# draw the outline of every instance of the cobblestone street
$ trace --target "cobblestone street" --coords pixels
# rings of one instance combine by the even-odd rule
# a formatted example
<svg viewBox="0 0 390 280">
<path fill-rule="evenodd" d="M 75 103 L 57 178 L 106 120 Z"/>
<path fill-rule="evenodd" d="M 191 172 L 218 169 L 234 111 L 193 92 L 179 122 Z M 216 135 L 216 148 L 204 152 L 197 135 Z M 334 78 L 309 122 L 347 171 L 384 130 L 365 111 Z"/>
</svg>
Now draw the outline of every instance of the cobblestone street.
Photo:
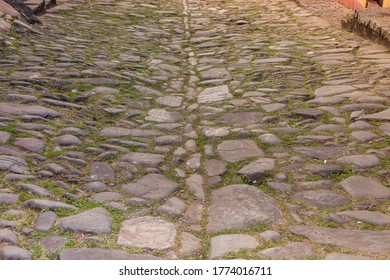
<svg viewBox="0 0 390 280">
<path fill-rule="evenodd" d="M 39 17 L 42 24 L 35 33 L 16 28 L 5 36 L 5 46 L 0 48 L 0 259 L 345 259 L 390 259 L 390 54 L 388 49 L 334 26 L 289 0 L 158 0 L 70 0 Z"/>
</svg>

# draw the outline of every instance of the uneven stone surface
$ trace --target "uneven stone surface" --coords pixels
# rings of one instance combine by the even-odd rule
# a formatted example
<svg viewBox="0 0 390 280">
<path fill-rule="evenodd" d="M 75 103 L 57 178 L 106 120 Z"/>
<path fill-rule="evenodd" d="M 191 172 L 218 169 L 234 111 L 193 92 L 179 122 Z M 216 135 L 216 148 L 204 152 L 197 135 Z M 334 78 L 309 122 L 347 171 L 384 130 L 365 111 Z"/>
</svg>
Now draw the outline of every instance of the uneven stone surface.
<svg viewBox="0 0 390 280">
<path fill-rule="evenodd" d="M 297 260 L 301 260 L 306 259 L 314 255 L 314 253 L 309 245 L 306 244 L 302 242 L 294 242 L 285 246 L 270 248 L 259 252 L 258 255 L 264 257 L 272 259 Z"/>
<path fill-rule="evenodd" d="M 206 229 L 210 232 L 215 232 L 230 229 L 237 229 L 249 227 L 260 223 L 275 224 L 280 224 L 285 222 L 285 221 L 280 211 L 276 205 L 274 199 L 252 186 L 248 185 L 230 185 L 214 191 L 212 193 L 212 201 L 208 212 L 209 214 L 209 222 Z"/>
<path fill-rule="evenodd" d="M 1 244 L 19 246 L 36 259 L 158 259 L 209 259 L 210 240 L 239 235 L 249 239 L 255 238 L 263 248 L 274 247 L 274 256 L 256 255 L 259 250 L 244 249 L 235 254 L 234 243 L 225 243 L 230 251 L 215 258 L 326 258 L 326 253 L 343 252 L 340 248 L 330 250 L 328 244 L 347 244 L 348 253 L 382 260 L 390 257 L 385 242 L 390 203 L 388 146 L 389 142 L 390 55 L 388 49 L 339 29 L 332 19 L 342 13 L 339 7 L 331 18 L 324 17 L 335 0 L 245 0 L 216 1 L 198 0 L 120 0 L 66 0 L 37 17 L 41 24 L 30 26 L 15 20 L 20 14 L 0 14 L 0 32 L 12 28 L 10 33 L 0 35 L 0 229 L 10 231 L 19 238 Z M 301 238 L 301 248 L 295 248 L 289 227 L 296 224 L 317 227 L 326 225 L 324 236 L 325 244 Z M 137 254 L 110 249 L 114 240 L 124 246 Z M 297 3 L 310 2 L 309 10 Z M 46 250 L 36 250 L 37 243 Z"/>
<path fill-rule="evenodd" d="M 230 235 L 222 235 L 214 237 L 210 240 L 210 250 L 209 259 L 216 259 L 230 252 L 233 252 L 239 249 L 255 249 L 259 245 L 255 238 L 249 235 L 245 234 L 234 234 Z"/>
<path fill-rule="evenodd" d="M 28 250 L 15 246 L 5 246 L 0 249 L 0 253 L 1 259 L 6 260 L 31 260 L 32 258 L 32 252 Z"/>
</svg>

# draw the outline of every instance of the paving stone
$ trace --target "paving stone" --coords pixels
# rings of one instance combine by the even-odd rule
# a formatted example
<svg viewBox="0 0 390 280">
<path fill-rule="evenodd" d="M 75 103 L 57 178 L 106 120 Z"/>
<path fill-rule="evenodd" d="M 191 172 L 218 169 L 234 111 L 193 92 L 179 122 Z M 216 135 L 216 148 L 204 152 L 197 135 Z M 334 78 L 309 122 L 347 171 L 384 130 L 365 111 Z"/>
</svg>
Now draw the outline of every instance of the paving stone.
<svg viewBox="0 0 390 280">
<path fill-rule="evenodd" d="M 210 160 L 209 160 L 204 163 L 204 167 L 207 175 L 211 177 L 223 174 L 227 171 L 226 165 L 223 161 L 212 159 Z"/>
<path fill-rule="evenodd" d="M 112 169 L 110 165 L 104 162 L 92 162 L 91 165 L 90 178 L 93 180 L 100 181 L 98 180 L 105 181 L 114 181 L 116 177 L 115 174 L 114 170 Z"/>
<path fill-rule="evenodd" d="M 383 133 L 387 136 L 390 136 L 390 124 L 382 124 L 379 128 L 382 132 Z"/>
<path fill-rule="evenodd" d="M 77 209 L 77 208 L 71 205 L 65 203 L 54 201 L 38 199 L 30 199 L 32 200 L 27 200 L 23 205 L 23 206 L 34 209 L 45 209 L 54 210 L 63 208 L 64 209 L 68 209 L 70 210 Z"/>
<path fill-rule="evenodd" d="M 17 184 L 16 186 L 21 189 L 26 190 L 30 192 L 43 197 L 47 197 L 51 196 L 51 193 L 45 188 L 32 184 Z"/>
<path fill-rule="evenodd" d="M 194 194 L 199 200 L 204 201 L 205 197 L 205 195 L 203 187 L 204 181 L 202 176 L 198 174 L 191 174 L 186 180 L 186 184 L 187 186 Z"/>
<path fill-rule="evenodd" d="M 319 209 L 323 209 L 343 206 L 349 203 L 349 199 L 330 190 L 310 190 L 308 191 L 303 191 L 298 193 L 293 196 L 294 199 L 302 203 L 312 205 Z"/>
<path fill-rule="evenodd" d="M 228 80 L 232 79 L 232 78 L 229 72 L 224 68 L 211 68 L 211 69 L 204 71 L 200 72 L 202 79 L 210 80 L 211 79 L 221 79 Z"/>
<path fill-rule="evenodd" d="M 14 204 L 18 201 L 19 197 L 19 195 L 13 194 L 4 193 L 0 193 L 0 204 L 6 205 L 10 205 Z"/>
<path fill-rule="evenodd" d="M 45 238 L 41 240 L 40 239 L 40 243 L 44 249 L 48 251 L 50 253 L 54 253 L 60 249 L 60 248 L 64 247 L 68 240 L 67 238 L 58 236 L 53 236 L 51 237 Z"/>
<path fill-rule="evenodd" d="M 326 177 L 330 176 L 332 174 L 344 173 L 344 169 L 342 166 L 334 164 L 309 164 L 309 165 L 305 167 L 305 170 L 315 175 Z"/>
<path fill-rule="evenodd" d="M 90 201 L 99 202 L 116 201 L 120 200 L 121 196 L 119 193 L 113 192 L 101 192 L 96 194 L 95 194 L 90 197 L 89 199 Z"/>
<path fill-rule="evenodd" d="M 386 198 L 390 197 L 390 189 L 386 187 L 374 178 L 366 177 L 358 175 L 354 175 L 356 176 L 351 176 L 344 180 L 340 182 L 340 185 L 354 198 L 360 199 L 365 198 Z"/>
<path fill-rule="evenodd" d="M 165 135 L 167 136 L 163 136 L 157 137 L 154 143 L 156 145 L 174 145 L 181 144 L 182 142 L 182 137 L 178 135 Z"/>
<path fill-rule="evenodd" d="M 306 259 L 310 257 L 314 256 L 314 252 L 312 250 L 310 246 L 302 242 L 294 242 L 287 245 L 283 246 L 266 249 L 258 253 L 258 256 L 262 257 L 266 257 L 272 259 L 295 260 L 299 260 Z"/>
<path fill-rule="evenodd" d="M 107 191 L 111 189 L 105 184 L 101 182 L 95 181 L 97 182 L 93 182 L 87 183 L 82 185 L 81 188 L 82 189 L 86 191 L 96 192 L 103 191 Z"/>
<path fill-rule="evenodd" d="M 23 248 L 22 248 L 15 246 L 5 246 L 0 249 L 0 251 L 1 259 L 6 260 L 31 260 L 32 258 L 32 252 Z"/>
<path fill-rule="evenodd" d="M 162 205 L 160 206 L 155 210 L 160 213 L 165 214 L 174 218 L 181 216 L 185 209 L 185 204 L 181 199 L 174 197 L 173 197 L 169 199 Z"/>
<path fill-rule="evenodd" d="M 367 169 L 376 167 L 381 165 L 380 159 L 377 156 L 373 155 L 355 155 L 351 156 L 347 156 L 339 158 L 337 161 L 351 166 L 360 169 Z"/>
<path fill-rule="evenodd" d="M 342 229 L 336 228 L 328 228 L 313 226 L 290 226 L 289 229 L 292 233 L 305 236 L 307 238 L 312 242 L 320 244 L 328 244 L 346 248 L 349 249 L 363 252 L 374 253 L 388 253 L 390 250 L 390 245 L 388 241 L 390 237 L 390 231 L 384 230 L 380 231 L 370 230 Z"/>
<path fill-rule="evenodd" d="M 5 242 L 13 244 L 18 244 L 19 242 L 18 238 L 15 233 L 11 230 L 7 229 L 0 229 L 0 240 L 1 242 Z"/>
<path fill-rule="evenodd" d="M 12 135 L 12 134 L 8 132 L 0 131 L 0 144 L 5 144 L 11 139 Z"/>
<path fill-rule="evenodd" d="M 372 258 L 364 256 L 358 255 L 349 254 L 335 253 L 330 253 L 325 256 L 325 260 L 372 260 Z"/>
<path fill-rule="evenodd" d="M 236 251 L 240 249 L 255 249 L 259 244 L 255 238 L 247 234 L 232 234 L 230 235 L 221 235 L 211 238 L 210 243 L 210 248 L 209 259 L 215 259 L 219 258 L 228 253 Z"/>
<path fill-rule="evenodd" d="M 191 156 L 186 162 L 186 166 L 187 168 L 195 170 L 200 168 L 201 166 L 201 154 L 197 153 L 192 155 Z"/>
<path fill-rule="evenodd" d="M 105 127 L 100 131 L 100 135 L 106 137 L 119 137 L 126 136 L 139 137 L 143 137 L 160 136 L 165 134 L 161 132 L 160 131 L 139 129 L 129 129 L 118 127 Z"/>
<path fill-rule="evenodd" d="M 34 106 L 12 103 L 0 103 L 0 116 L 10 116 L 17 115 L 15 116 L 30 115 L 35 115 L 40 116 L 46 118 L 57 118 L 61 116 L 61 113 L 58 112 L 41 106 Z"/>
<path fill-rule="evenodd" d="M 29 174 L 29 168 L 27 163 L 24 159 L 17 157 L 4 155 L 0 155 L 0 171 L 4 171 L 8 170 L 8 171 L 20 174 Z"/>
<path fill-rule="evenodd" d="M 390 225 L 390 216 L 385 214 L 381 212 L 363 210 L 361 211 L 345 211 L 337 213 L 339 215 L 354 219 L 356 220 L 379 225 Z"/>
<path fill-rule="evenodd" d="M 365 131 L 355 131 L 350 134 L 354 137 L 354 138 L 361 142 L 368 142 L 379 138 L 380 137 L 376 134 L 371 132 Z"/>
<path fill-rule="evenodd" d="M 255 112 L 237 112 L 235 113 L 228 113 L 219 118 L 218 122 L 224 124 L 234 126 L 246 126 L 254 124 L 262 123 L 262 119 L 265 115 L 263 113 Z"/>
<path fill-rule="evenodd" d="M 230 94 L 229 89 L 226 85 L 222 85 L 220 86 L 219 86 L 208 88 L 201 92 L 198 97 L 198 103 L 204 104 L 205 103 L 213 103 L 222 101 L 233 98 L 234 97 Z"/>
<path fill-rule="evenodd" d="M 182 241 L 182 245 L 180 249 L 179 250 L 179 255 L 183 257 L 194 254 L 200 251 L 201 247 L 201 239 L 200 239 L 189 233 L 185 232 L 183 232 L 181 240 Z"/>
<path fill-rule="evenodd" d="M 317 147 L 293 147 L 293 150 L 296 152 L 315 159 L 324 160 L 329 160 L 344 154 L 348 152 L 348 150 L 344 148 L 340 147 L 315 146 Z"/>
<path fill-rule="evenodd" d="M 227 140 L 222 143 L 218 145 L 217 149 L 222 158 L 229 162 L 233 163 L 248 159 L 249 158 L 263 155 L 263 152 L 260 150 L 255 142 L 251 140 Z"/>
<path fill-rule="evenodd" d="M 131 194 L 142 198 L 155 199 L 161 199 L 171 194 L 179 189 L 179 185 L 175 182 L 160 174 L 149 174 L 142 177 L 135 183 L 131 183 L 122 185 L 121 189 L 123 192 Z"/>
<path fill-rule="evenodd" d="M 357 89 L 353 87 L 348 85 L 339 85 L 337 86 L 326 86 L 319 88 L 315 90 L 314 95 L 317 97 L 321 97 L 339 94 L 341 93 L 348 92 L 355 90 Z"/>
<path fill-rule="evenodd" d="M 287 192 L 291 192 L 293 188 L 293 186 L 292 185 L 287 183 L 273 182 L 268 182 L 267 185 L 270 189 L 278 191 Z"/>
<path fill-rule="evenodd" d="M 388 109 L 377 113 L 365 115 L 362 116 L 358 119 L 371 120 L 388 121 L 390 120 L 390 109 Z"/>
<path fill-rule="evenodd" d="M 277 232 L 276 231 L 268 230 L 269 231 L 265 231 L 260 234 L 260 238 L 266 241 L 276 240 L 280 239 L 281 235 Z"/>
<path fill-rule="evenodd" d="M 183 117 L 182 117 L 181 113 L 168 111 L 164 109 L 153 109 L 149 111 L 148 115 L 145 119 L 150 121 L 161 122 L 177 122 L 181 121 Z"/>
<path fill-rule="evenodd" d="M 260 106 L 264 109 L 265 112 L 269 113 L 273 112 L 278 111 L 286 107 L 286 105 L 281 103 L 274 103 L 272 104 L 264 105 Z"/>
<path fill-rule="evenodd" d="M 160 164 L 165 161 L 165 156 L 163 155 L 158 154 L 144 153 L 133 152 L 127 154 L 120 159 L 122 161 L 130 162 L 130 163 L 147 167 L 156 167 Z"/>
<path fill-rule="evenodd" d="M 267 133 L 268 134 L 264 134 L 260 135 L 258 139 L 263 143 L 273 145 L 278 145 L 282 143 L 283 141 L 278 137 L 276 135 Z"/>
<path fill-rule="evenodd" d="M 133 219 L 127 220 L 123 222 L 120 230 L 117 242 L 120 245 L 155 250 L 165 250 L 174 248 L 176 235 L 176 228 L 174 224 L 168 222 L 161 219 L 149 216 L 144 216 Z"/>
<path fill-rule="evenodd" d="M 46 231 L 50 230 L 50 229 L 56 221 L 58 217 L 57 216 L 54 212 L 50 211 L 48 211 L 40 214 L 37 219 L 35 225 L 35 229 L 39 231 Z"/>
<path fill-rule="evenodd" d="M 320 118 L 323 114 L 323 111 L 317 109 L 311 108 L 301 108 L 303 109 L 298 109 L 291 112 L 297 115 L 302 116 L 306 118 L 312 118 L 316 119 Z"/>
<path fill-rule="evenodd" d="M 70 231 L 78 233 L 108 234 L 111 233 L 112 216 L 105 208 L 99 207 L 98 208 L 94 208 L 75 215 L 66 217 L 59 220 L 59 225 L 66 231 Z"/>
<path fill-rule="evenodd" d="M 52 139 L 60 145 L 63 146 L 80 146 L 82 145 L 82 141 L 80 139 L 73 135 L 61 135 L 63 136 L 59 136 Z"/>
<path fill-rule="evenodd" d="M 186 219 L 190 222 L 198 222 L 201 220 L 203 212 L 203 208 L 202 204 L 196 202 L 192 202 L 188 207 L 185 213 L 185 215 Z"/>
<path fill-rule="evenodd" d="M 147 254 L 130 254 L 123 250 L 119 250 L 102 248 L 74 248 L 70 249 L 65 249 L 61 251 L 60 256 L 60 260 L 159 260 L 160 258 Z"/>
<path fill-rule="evenodd" d="M 99 87 L 94 87 L 91 91 L 97 94 L 114 94 L 114 95 L 119 93 L 120 91 L 114 88 L 107 87 L 103 86 L 97 86 Z"/>
<path fill-rule="evenodd" d="M 207 227 L 207 232 L 215 232 L 230 229 L 239 229 L 249 227 L 260 223 L 275 224 L 283 224 L 285 221 L 273 198 L 267 195 L 255 187 L 247 185 L 231 185 L 213 191 L 211 205 L 209 209 L 209 221 Z"/>
<path fill-rule="evenodd" d="M 258 180 L 265 177 L 266 176 L 271 173 L 275 170 L 275 160 L 270 158 L 262 158 L 258 160 L 247 165 L 246 165 L 237 172 L 238 174 L 246 176 L 249 180 L 254 181 Z"/>
</svg>

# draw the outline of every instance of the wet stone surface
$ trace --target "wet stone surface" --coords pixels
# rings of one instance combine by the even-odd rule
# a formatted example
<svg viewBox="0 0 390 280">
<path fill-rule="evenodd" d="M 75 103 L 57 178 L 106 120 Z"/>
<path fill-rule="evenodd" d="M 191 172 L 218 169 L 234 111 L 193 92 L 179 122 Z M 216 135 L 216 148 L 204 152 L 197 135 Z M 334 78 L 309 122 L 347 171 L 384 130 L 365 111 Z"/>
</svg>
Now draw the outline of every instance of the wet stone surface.
<svg viewBox="0 0 390 280">
<path fill-rule="evenodd" d="M 32 32 L 16 25 L 9 33 L 1 35 L 0 68 L 0 259 L 11 259 L 250 259 L 356 259 L 358 255 L 371 259 L 390 259 L 389 236 L 390 183 L 389 144 L 390 126 L 389 122 L 390 74 L 389 50 L 357 36 L 338 29 L 291 0 L 247 1 L 167 0 L 111 0 L 107 1 L 67 0 L 40 16 L 39 32 Z"/>
</svg>

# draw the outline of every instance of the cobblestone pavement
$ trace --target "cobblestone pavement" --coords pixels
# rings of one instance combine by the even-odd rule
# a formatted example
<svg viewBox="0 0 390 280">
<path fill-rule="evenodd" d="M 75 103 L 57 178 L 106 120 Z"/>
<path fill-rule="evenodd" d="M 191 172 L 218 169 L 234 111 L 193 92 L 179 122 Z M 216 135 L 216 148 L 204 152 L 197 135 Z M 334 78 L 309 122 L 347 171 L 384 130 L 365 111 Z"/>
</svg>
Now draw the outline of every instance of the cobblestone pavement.
<svg viewBox="0 0 390 280">
<path fill-rule="evenodd" d="M 96 1 L 72 0 L 42 16 L 41 35 L 14 30 L 8 38 L 0 62 L 0 252 L 3 259 L 351 259 L 388 259 L 390 255 L 389 121 L 390 57 L 388 50 L 332 26 L 290 1 L 275 0 L 263 1 L 160 0 Z"/>
</svg>

